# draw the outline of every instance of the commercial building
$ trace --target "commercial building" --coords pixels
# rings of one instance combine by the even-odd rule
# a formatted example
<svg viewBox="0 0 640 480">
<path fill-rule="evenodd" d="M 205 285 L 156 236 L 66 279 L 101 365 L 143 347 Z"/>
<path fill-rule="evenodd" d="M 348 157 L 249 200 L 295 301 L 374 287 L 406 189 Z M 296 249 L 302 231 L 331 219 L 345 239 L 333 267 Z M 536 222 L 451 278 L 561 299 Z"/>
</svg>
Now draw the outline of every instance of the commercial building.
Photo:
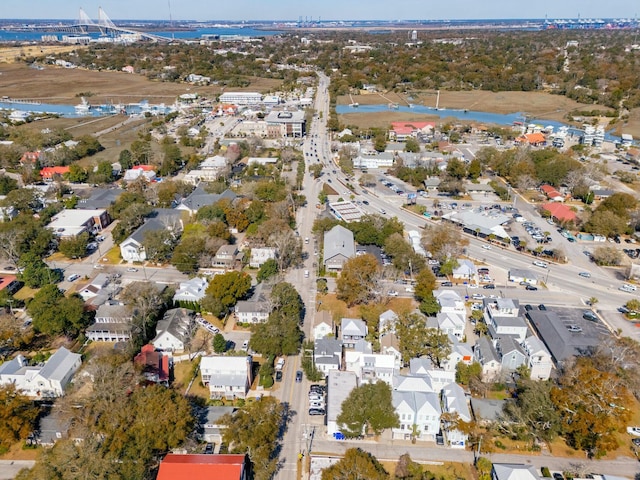
<svg viewBox="0 0 640 480">
<path fill-rule="evenodd" d="M 302 138 L 306 132 L 306 120 L 304 111 L 271 111 L 266 118 L 268 135 L 268 136 L 273 138 L 282 137 L 287 137 Z"/>
<path fill-rule="evenodd" d="M 57 237 L 64 238 L 74 237 L 84 232 L 95 233 L 108 226 L 110 222 L 110 218 L 106 210 L 102 209 L 92 210 L 72 210 L 66 209 L 55 215 L 47 226 Z"/>
<path fill-rule="evenodd" d="M 227 103 L 244 106 L 249 105 L 257 105 L 262 103 L 262 96 L 260 93 L 252 92 L 226 92 L 221 94 L 219 98 L 220 103 Z"/>
</svg>

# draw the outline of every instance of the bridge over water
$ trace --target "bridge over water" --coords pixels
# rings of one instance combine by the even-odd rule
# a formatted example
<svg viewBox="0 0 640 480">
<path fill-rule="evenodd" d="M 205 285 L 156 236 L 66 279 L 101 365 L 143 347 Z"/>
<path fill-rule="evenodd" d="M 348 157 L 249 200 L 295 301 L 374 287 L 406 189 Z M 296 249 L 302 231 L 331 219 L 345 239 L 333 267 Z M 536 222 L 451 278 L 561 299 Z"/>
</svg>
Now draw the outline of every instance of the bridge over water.
<svg viewBox="0 0 640 480">
<path fill-rule="evenodd" d="M 99 32 L 103 36 L 116 36 L 124 34 L 134 35 L 142 39 L 155 42 L 168 42 L 175 41 L 175 39 L 127 28 L 117 26 L 107 15 L 100 6 L 97 22 L 90 18 L 81 7 L 79 11 L 79 17 L 75 23 L 67 24 L 60 23 L 54 24 L 33 25 L 23 26 L 20 30 L 55 32 L 60 32 L 83 35 Z"/>
</svg>

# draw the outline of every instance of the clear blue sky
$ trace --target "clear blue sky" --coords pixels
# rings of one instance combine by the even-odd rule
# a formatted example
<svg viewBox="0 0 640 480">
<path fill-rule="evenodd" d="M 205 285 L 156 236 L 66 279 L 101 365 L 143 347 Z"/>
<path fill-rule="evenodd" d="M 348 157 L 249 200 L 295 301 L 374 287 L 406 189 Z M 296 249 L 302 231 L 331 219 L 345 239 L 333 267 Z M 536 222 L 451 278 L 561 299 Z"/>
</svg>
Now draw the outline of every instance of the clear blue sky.
<svg viewBox="0 0 640 480">
<path fill-rule="evenodd" d="M 431 19 L 544 18 L 546 14 L 549 19 L 560 18 L 634 18 L 640 11 L 640 5 L 631 0 L 547 0 L 529 1 L 497 0 L 278 0 L 77 0 L 78 3 L 65 0 L 0 0 L 2 7 L 0 14 L 3 18 L 38 19 L 78 19 L 80 6 L 93 19 L 97 19 L 100 5 L 112 20 L 125 19 L 169 20 L 170 16 L 175 20 L 191 19 L 196 20 L 297 20 L 299 16 L 322 20 L 341 19 L 378 19 L 382 20 Z"/>
</svg>

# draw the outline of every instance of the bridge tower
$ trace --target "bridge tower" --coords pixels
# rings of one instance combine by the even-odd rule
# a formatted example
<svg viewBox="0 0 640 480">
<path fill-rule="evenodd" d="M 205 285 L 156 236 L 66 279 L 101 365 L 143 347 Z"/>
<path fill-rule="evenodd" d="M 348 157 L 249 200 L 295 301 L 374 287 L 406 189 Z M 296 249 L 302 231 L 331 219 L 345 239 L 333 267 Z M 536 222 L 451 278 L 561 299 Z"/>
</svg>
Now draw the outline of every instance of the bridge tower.
<svg viewBox="0 0 640 480">
<path fill-rule="evenodd" d="M 94 21 L 89 17 L 83 9 L 84 8 L 80 8 L 79 13 L 78 26 L 79 24 L 80 29 L 83 33 L 87 33 L 88 29 L 88 27 L 94 26 L 96 25 Z"/>
</svg>

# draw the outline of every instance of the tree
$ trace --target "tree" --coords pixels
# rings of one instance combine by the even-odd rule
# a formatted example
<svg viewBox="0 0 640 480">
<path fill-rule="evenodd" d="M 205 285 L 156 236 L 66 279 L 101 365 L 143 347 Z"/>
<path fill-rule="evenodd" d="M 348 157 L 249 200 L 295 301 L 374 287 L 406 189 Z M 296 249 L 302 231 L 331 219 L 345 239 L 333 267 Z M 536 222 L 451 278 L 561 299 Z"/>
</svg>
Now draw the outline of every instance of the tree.
<svg viewBox="0 0 640 480">
<path fill-rule="evenodd" d="M 599 265 L 619 265 L 622 259 L 621 251 L 614 247 L 604 246 L 596 247 L 592 253 L 592 257 L 595 263 Z"/>
<path fill-rule="evenodd" d="M 404 480 L 423 480 L 423 470 L 422 466 L 418 463 L 413 461 L 408 453 L 404 453 L 406 454 L 401 455 L 396 466 L 395 473 L 395 479 Z"/>
<path fill-rule="evenodd" d="M 448 161 L 446 171 L 447 175 L 457 180 L 463 179 L 466 175 L 466 167 L 463 161 L 462 161 L 457 158 L 453 158 Z"/>
<path fill-rule="evenodd" d="M 275 259 L 270 258 L 264 263 L 260 267 L 257 276 L 257 281 L 260 282 L 267 280 L 273 276 L 277 275 L 278 271 L 278 265 Z"/>
<path fill-rule="evenodd" d="M 180 242 L 175 248 L 171 257 L 171 264 L 175 266 L 180 272 L 189 274 L 197 272 L 200 264 L 200 260 L 202 253 L 205 249 L 205 239 L 198 235 L 188 235 L 184 234 Z"/>
<path fill-rule="evenodd" d="M 384 429 L 399 427 L 399 419 L 392 404 L 392 394 L 390 386 L 384 382 L 380 381 L 374 383 L 364 384 L 353 389 L 347 398 L 342 404 L 340 413 L 337 418 L 337 422 L 345 436 L 349 438 L 357 437 L 369 433 L 380 435 Z"/>
<path fill-rule="evenodd" d="M 470 179 L 475 180 L 481 176 L 482 172 L 482 165 L 480 161 L 476 158 L 475 158 L 468 164 L 467 174 Z"/>
<path fill-rule="evenodd" d="M 60 252 L 68 258 L 72 259 L 76 259 L 84 257 L 87 255 L 87 248 L 90 237 L 88 232 L 84 232 L 79 235 L 67 238 L 61 240 L 58 248 Z"/>
<path fill-rule="evenodd" d="M 30 288 L 39 288 L 45 285 L 56 283 L 62 280 L 62 275 L 60 271 L 50 269 L 37 253 L 28 252 L 20 256 L 18 264 L 21 266 L 22 270 L 19 275 L 20 279 Z"/>
<path fill-rule="evenodd" d="M 361 303 L 367 303 L 372 296 L 377 285 L 379 268 L 377 261 L 373 255 L 366 254 L 351 258 L 344 263 L 342 271 L 337 281 L 337 293 L 338 299 L 343 300 L 350 306 Z"/>
<path fill-rule="evenodd" d="M 174 238 L 171 232 L 165 228 L 165 229 L 145 231 L 142 243 L 147 259 L 153 262 L 165 262 L 171 258 L 174 245 Z"/>
<path fill-rule="evenodd" d="M 423 268 L 419 273 L 416 278 L 416 282 L 414 295 L 417 300 L 421 302 L 433 296 L 433 291 L 436 285 L 436 279 L 431 269 L 427 268 Z"/>
<path fill-rule="evenodd" d="M 418 153 L 420 150 L 420 146 L 417 140 L 413 137 L 410 137 L 406 139 L 405 144 L 405 149 L 403 149 L 407 152 Z"/>
<path fill-rule="evenodd" d="M 28 398 L 18 391 L 12 383 L 0 386 L 0 452 L 6 452 L 16 441 L 24 439 L 32 432 L 33 426 L 38 415 L 38 409 Z"/>
<path fill-rule="evenodd" d="M 0 177 L 0 195 L 7 195 L 10 191 L 18 189 L 18 184 L 17 180 L 16 180 L 3 174 Z"/>
<path fill-rule="evenodd" d="M 212 345 L 215 353 L 219 354 L 223 353 L 227 351 L 227 341 L 224 336 L 220 333 L 218 333 L 214 336 Z"/>
<path fill-rule="evenodd" d="M 213 277 L 206 290 L 206 295 L 202 301 L 202 307 L 219 317 L 227 313 L 230 307 L 234 306 L 238 301 L 246 296 L 251 287 L 251 278 L 247 273 L 235 271 L 231 271 Z"/>
<path fill-rule="evenodd" d="M 168 303 L 169 295 L 173 296 L 170 291 L 165 293 L 166 297 L 158 291 L 154 283 L 146 281 L 130 282 L 124 289 L 121 296 L 124 303 L 130 307 L 133 316 L 134 336 L 140 346 L 146 342 L 150 335 L 154 335 L 155 322 L 159 317 Z"/>
<path fill-rule="evenodd" d="M 33 326 L 36 331 L 41 332 L 47 335 L 56 335 L 63 334 L 71 336 L 75 336 L 89 324 L 91 317 L 84 309 L 84 303 L 81 297 L 76 294 L 65 296 L 61 290 L 55 285 L 44 285 L 34 296 L 27 306 L 27 310 L 33 319 Z"/>
<path fill-rule="evenodd" d="M 69 182 L 76 183 L 85 183 L 88 177 L 88 172 L 77 163 L 74 163 L 69 166 L 69 172 L 67 177 Z"/>
<path fill-rule="evenodd" d="M 263 397 L 259 400 L 251 403 L 233 414 L 226 414 L 220 419 L 220 423 L 227 426 L 223 431 L 223 441 L 229 445 L 231 453 L 244 453 L 248 455 L 252 463 L 255 480 L 270 480 L 277 469 L 277 461 L 278 440 L 284 421 L 284 407 L 275 397 Z"/>
<path fill-rule="evenodd" d="M 360 480 L 365 478 L 368 480 L 389 480 L 389 475 L 384 468 L 373 455 L 358 448 L 351 448 L 346 450 L 344 457 L 333 465 L 323 470 L 321 480 Z"/>
<path fill-rule="evenodd" d="M 396 334 L 399 341 L 400 351 L 404 363 L 407 364 L 410 359 L 426 356 L 437 366 L 440 367 L 443 360 L 447 358 L 451 352 L 451 343 L 447 335 L 437 329 L 427 327 L 425 318 L 418 314 L 400 315 L 396 325 Z"/>
<path fill-rule="evenodd" d="M 562 435 L 573 448 L 583 450 L 591 457 L 598 458 L 618 447 L 617 432 L 623 430 L 632 417 L 633 400 L 631 394 L 620 379 L 613 373 L 600 370 L 596 368 L 592 359 L 587 357 L 581 357 L 564 368 L 557 385 L 551 389 L 551 400 L 560 414 L 562 425 Z"/>
<path fill-rule="evenodd" d="M 422 242 L 426 250 L 432 254 L 434 258 L 438 260 L 442 263 L 451 258 L 456 259 L 460 256 L 464 247 L 468 244 L 468 240 L 464 239 L 459 230 L 449 223 L 443 223 L 426 229 L 423 235 Z"/>
<path fill-rule="evenodd" d="M 441 310 L 441 306 L 433 294 L 431 294 L 422 300 L 419 306 L 419 310 L 424 314 L 428 316 L 435 316 Z"/>
<path fill-rule="evenodd" d="M 131 151 L 125 149 L 120 152 L 118 160 L 123 170 L 127 170 L 131 168 L 133 166 L 132 155 Z"/>
<path fill-rule="evenodd" d="M 456 366 L 456 382 L 466 386 L 470 385 L 474 379 L 479 380 L 481 379 L 482 371 L 482 366 L 477 362 L 473 362 L 472 364 L 468 365 L 460 361 Z"/>
</svg>

